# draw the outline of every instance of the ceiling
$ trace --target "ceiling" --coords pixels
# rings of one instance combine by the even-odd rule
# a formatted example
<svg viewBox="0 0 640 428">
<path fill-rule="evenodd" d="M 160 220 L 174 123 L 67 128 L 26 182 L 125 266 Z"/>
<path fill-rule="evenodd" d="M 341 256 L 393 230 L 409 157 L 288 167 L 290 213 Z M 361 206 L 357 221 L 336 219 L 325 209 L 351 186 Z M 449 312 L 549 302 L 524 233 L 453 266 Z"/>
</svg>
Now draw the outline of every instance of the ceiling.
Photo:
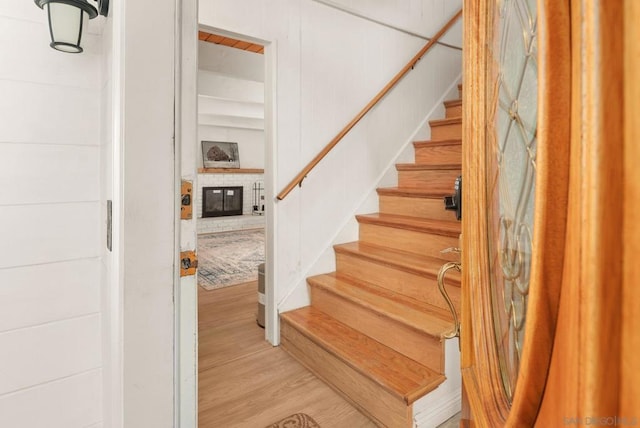
<svg viewBox="0 0 640 428">
<path fill-rule="evenodd" d="M 264 46 L 257 44 L 252 43 L 218 35 L 213 34 L 201 31 L 199 31 L 199 40 L 212 43 L 226 46 L 259 54 L 264 54 Z"/>
</svg>

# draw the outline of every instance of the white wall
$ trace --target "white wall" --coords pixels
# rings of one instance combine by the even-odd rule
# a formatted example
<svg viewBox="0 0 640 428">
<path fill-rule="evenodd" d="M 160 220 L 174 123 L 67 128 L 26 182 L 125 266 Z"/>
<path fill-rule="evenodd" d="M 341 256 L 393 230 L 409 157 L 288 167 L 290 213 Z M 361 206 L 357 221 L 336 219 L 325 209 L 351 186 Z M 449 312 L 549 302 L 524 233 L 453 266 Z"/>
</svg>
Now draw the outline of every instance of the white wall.
<svg viewBox="0 0 640 428">
<path fill-rule="evenodd" d="M 179 346 L 174 329 L 174 285 L 178 284 L 176 273 L 178 266 L 176 219 L 180 192 L 176 185 L 176 152 L 174 143 L 175 57 L 175 35 L 176 1 L 137 0 L 124 2 L 112 2 L 114 49 L 114 142 L 115 163 L 119 184 L 114 190 L 121 222 L 117 231 L 118 238 L 119 276 L 120 308 L 122 375 L 123 427 L 175 427 L 174 396 L 174 375 L 179 373 L 174 354 L 174 345 Z"/>
<path fill-rule="evenodd" d="M 205 70 L 228 76 L 233 76 L 241 79 L 258 82 L 264 82 L 264 56 L 259 54 L 208 42 L 198 41 L 198 66 L 200 70 Z"/>
<path fill-rule="evenodd" d="M 46 13 L 29 1 L 7 0 L 0 3 L 0 150 L 0 427 L 102 427 L 102 374 L 100 262 L 101 248 L 100 122 L 101 72 L 101 19 L 93 20 L 83 38 L 85 51 L 82 55 L 64 54 L 51 49 Z"/>
<path fill-rule="evenodd" d="M 241 168 L 264 168 L 264 74 L 265 67 L 263 55 L 211 43 L 199 41 L 198 45 L 199 65 L 198 89 L 199 93 L 199 115 L 198 138 L 196 144 L 198 159 L 198 167 L 203 167 L 201 145 L 201 141 L 220 141 L 237 142 Z"/>
<path fill-rule="evenodd" d="M 391 0 L 384 1 L 376 0 L 313 0 L 359 16 L 426 38 L 432 37 L 443 25 L 434 18 L 442 15 L 451 16 L 462 7 L 462 3 L 458 1 L 436 0 Z M 459 20 L 452 31 L 442 37 L 441 42 L 462 48 L 462 20 Z"/>
<path fill-rule="evenodd" d="M 200 1 L 200 23 L 204 28 L 223 30 L 273 42 L 275 55 L 276 115 L 277 139 L 275 148 L 277 192 L 285 186 L 300 170 L 391 78 L 424 44 L 423 40 L 337 10 L 311 0 L 281 0 L 270 2 L 268 6 L 257 0 L 239 3 L 231 0 Z M 276 255 L 278 261 L 275 267 L 276 300 L 281 304 L 290 296 L 287 307 L 304 304 L 306 290 L 304 279 L 345 224 L 362 205 L 367 195 L 406 146 L 409 139 L 461 74 L 461 51 L 437 46 L 383 102 L 371 112 L 305 180 L 301 189 L 297 188 L 284 200 L 276 204 Z M 436 30 L 451 17 L 460 3 L 443 0 L 431 0 L 433 7 L 426 18 Z M 411 21 L 411 10 L 402 10 L 403 20 Z M 352 234 L 343 239 L 356 239 Z"/>
</svg>

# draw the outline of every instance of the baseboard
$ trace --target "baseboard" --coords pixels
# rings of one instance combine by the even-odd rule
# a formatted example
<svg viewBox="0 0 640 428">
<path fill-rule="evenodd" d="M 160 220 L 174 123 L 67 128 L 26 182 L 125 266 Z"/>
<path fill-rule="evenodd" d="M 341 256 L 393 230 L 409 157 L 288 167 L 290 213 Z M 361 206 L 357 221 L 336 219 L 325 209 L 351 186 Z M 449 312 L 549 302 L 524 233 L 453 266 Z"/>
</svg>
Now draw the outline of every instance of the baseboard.
<svg viewBox="0 0 640 428">
<path fill-rule="evenodd" d="M 430 402 L 429 409 L 423 409 L 421 412 L 414 415 L 414 427 L 419 428 L 434 428 L 445 422 L 461 410 L 461 392 L 459 389 Z"/>
</svg>

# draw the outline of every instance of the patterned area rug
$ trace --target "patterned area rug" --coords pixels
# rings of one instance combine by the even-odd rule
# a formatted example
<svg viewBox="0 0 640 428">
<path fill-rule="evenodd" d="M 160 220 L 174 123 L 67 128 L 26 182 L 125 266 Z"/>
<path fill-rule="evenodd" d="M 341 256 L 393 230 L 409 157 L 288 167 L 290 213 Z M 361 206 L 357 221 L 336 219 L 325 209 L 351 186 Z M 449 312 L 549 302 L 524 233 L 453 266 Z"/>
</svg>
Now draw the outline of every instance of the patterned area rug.
<svg viewBox="0 0 640 428">
<path fill-rule="evenodd" d="M 299 413 L 287 417 L 280 421 L 268 426 L 267 428 L 320 428 L 319 424 L 309 416 L 303 413 Z"/>
<path fill-rule="evenodd" d="M 198 284 L 206 290 L 211 290 L 239 284 L 257 280 L 258 276 L 258 265 L 264 262 L 265 258 L 264 251 L 264 229 L 255 229 L 251 230 L 226 232 L 198 236 Z"/>
</svg>

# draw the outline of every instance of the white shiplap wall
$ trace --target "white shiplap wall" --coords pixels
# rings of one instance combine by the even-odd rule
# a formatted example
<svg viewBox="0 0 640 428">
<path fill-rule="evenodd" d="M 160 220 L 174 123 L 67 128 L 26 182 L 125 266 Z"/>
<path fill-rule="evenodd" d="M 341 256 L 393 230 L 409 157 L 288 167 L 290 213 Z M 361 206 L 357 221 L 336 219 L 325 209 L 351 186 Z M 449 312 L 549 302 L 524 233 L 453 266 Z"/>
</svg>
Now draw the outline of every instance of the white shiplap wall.
<svg viewBox="0 0 640 428">
<path fill-rule="evenodd" d="M 101 40 L 99 22 L 92 23 L 84 39 L 85 53 L 77 55 L 60 54 L 50 48 L 46 14 L 29 1 L 3 0 L 0 7 L 0 427 L 102 427 L 102 380 L 100 286 L 100 99 Z"/>
</svg>

